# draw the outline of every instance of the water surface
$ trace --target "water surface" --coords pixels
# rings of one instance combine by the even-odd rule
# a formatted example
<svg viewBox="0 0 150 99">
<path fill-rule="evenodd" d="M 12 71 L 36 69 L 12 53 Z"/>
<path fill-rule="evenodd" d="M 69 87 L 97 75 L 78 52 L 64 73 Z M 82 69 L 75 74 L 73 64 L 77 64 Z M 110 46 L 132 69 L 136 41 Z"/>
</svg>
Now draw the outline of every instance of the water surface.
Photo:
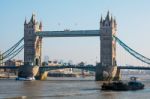
<svg viewBox="0 0 150 99">
<path fill-rule="evenodd" d="M 140 77 L 144 79 L 140 79 L 145 85 L 145 89 L 144 90 L 132 91 L 123 91 L 119 92 L 115 91 L 101 91 L 100 88 L 102 82 L 95 82 L 93 77 L 91 78 L 49 78 L 48 80 L 44 81 L 18 81 L 7 79 L 0 80 L 0 99 L 150 99 L 150 81 L 149 79 L 145 79 L 142 77 Z"/>
</svg>

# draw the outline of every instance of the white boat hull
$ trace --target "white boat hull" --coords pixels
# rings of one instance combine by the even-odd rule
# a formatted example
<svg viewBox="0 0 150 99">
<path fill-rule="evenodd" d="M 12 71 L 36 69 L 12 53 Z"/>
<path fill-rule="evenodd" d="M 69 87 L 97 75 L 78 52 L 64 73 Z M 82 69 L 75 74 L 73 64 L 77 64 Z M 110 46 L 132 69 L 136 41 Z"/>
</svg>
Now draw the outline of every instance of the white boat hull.
<svg viewBox="0 0 150 99">
<path fill-rule="evenodd" d="M 25 81 L 32 81 L 36 79 L 34 77 L 30 77 L 24 78 L 19 77 L 17 78 L 16 79 L 16 80 Z"/>
</svg>

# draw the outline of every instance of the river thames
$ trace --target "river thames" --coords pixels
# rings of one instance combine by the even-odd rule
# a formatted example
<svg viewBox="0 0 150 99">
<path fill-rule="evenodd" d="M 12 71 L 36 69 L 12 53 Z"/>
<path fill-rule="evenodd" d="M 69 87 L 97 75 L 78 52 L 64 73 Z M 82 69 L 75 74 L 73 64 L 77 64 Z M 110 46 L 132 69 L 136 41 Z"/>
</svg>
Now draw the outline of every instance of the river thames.
<svg viewBox="0 0 150 99">
<path fill-rule="evenodd" d="M 141 82 L 145 84 L 145 89 L 136 91 L 123 91 L 119 92 L 115 91 L 102 91 L 100 90 L 102 82 L 98 82 L 94 81 L 94 77 L 90 77 L 92 78 L 48 78 L 48 80 L 44 81 L 17 81 L 13 79 L 6 79 L 0 80 L 0 99 L 150 99 L 150 79 L 139 79 Z M 141 75 L 140 78 L 144 78 L 144 74 L 143 77 Z"/>
</svg>

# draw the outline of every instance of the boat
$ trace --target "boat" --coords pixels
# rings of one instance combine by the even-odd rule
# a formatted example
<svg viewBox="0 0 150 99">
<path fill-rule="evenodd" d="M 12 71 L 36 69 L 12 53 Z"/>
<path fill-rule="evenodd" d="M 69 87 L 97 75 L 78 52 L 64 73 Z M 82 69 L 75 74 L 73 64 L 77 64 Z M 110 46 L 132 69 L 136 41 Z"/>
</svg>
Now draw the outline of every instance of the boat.
<svg viewBox="0 0 150 99">
<path fill-rule="evenodd" d="M 128 90 L 128 85 L 127 84 L 122 82 L 123 81 L 119 81 L 115 82 L 103 83 L 102 87 L 101 85 L 101 90 L 111 90 L 120 91 L 124 91 Z"/>
<path fill-rule="evenodd" d="M 33 77 L 29 77 L 25 78 L 17 77 L 16 80 L 25 81 L 32 81 L 36 79 Z"/>
<path fill-rule="evenodd" d="M 144 89 L 144 84 L 143 84 L 135 79 L 137 78 L 135 77 L 131 77 L 129 82 L 128 83 L 129 90 L 133 90 Z"/>
<path fill-rule="evenodd" d="M 144 84 L 143 84 L 135 79 L 137 78 L 135 77 L 131 77 L 129 82 L 126 83 L 122 81 L 118 81 L 114 82 L 103 83 L 101 87 L 101 90 L 107 90 L 122 91 L 133 90 L 137 90 L 144 89 Z"/>
</svg>

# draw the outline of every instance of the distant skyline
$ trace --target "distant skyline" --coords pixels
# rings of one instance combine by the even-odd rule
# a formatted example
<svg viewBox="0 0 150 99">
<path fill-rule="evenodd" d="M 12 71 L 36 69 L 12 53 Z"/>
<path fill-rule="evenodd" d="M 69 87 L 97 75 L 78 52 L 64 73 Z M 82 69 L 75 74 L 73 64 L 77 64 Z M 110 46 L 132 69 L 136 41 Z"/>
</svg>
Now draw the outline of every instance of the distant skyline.
<svg viewBox="0 0 150 99">
<path fill-rule="evenodd" d="M 145 56 L 150 57 L 150 48 L 149 44 L 150 40 L 150 5 L 149 7 L 150 1 L 148 0 L 126 0 L 122 1 L 118 0 L 1 0 L 0 3 L 0 23 L 1 30 L 0 43 L 0 51 L 5 51 L 18 41 L 18 40 L 22 38 L 24 34 L 24 21 L 26 17 L 29 22 L 31 16 L 34 12 L 38 21 L 42 21 L 43 25 L 43 31 L 51 31 L 68 29 L 73 30 L 91 30 L 100 28 L 99 24 L 101 15 L 104 17 L 106 16 L 108 9 L 112 15 L 116 18 L 117 24 L 117 36 L 129 46 Z M 81 61 L 94 64 L 97 61 L 99 61 L 100 51 L 99 44 L 100 46 L 100 39 L 97 37 L 90 37 L 92 38 L 84 37 L 86 38 L 81 37 L 81 38 L 43 38 L 42 54 L 43 52 L 42 58 L 44 59 L 45 56 L 49 56 L 49 59 L 56 59 L 60 60 L 62 59 L 66 61 L 72 60 L 75 64 Z M 118 64 L 123 60 L 119 54 L 123 52 L 122 51 L 118 51 Z M 15 59 L 23 58 L 23 54 L 19 54 Z M 128 59 L 129 54 L 126 59 L 132 61 Z M 133 63 L 130 62 L 126 64 Z"/>
</svg>

